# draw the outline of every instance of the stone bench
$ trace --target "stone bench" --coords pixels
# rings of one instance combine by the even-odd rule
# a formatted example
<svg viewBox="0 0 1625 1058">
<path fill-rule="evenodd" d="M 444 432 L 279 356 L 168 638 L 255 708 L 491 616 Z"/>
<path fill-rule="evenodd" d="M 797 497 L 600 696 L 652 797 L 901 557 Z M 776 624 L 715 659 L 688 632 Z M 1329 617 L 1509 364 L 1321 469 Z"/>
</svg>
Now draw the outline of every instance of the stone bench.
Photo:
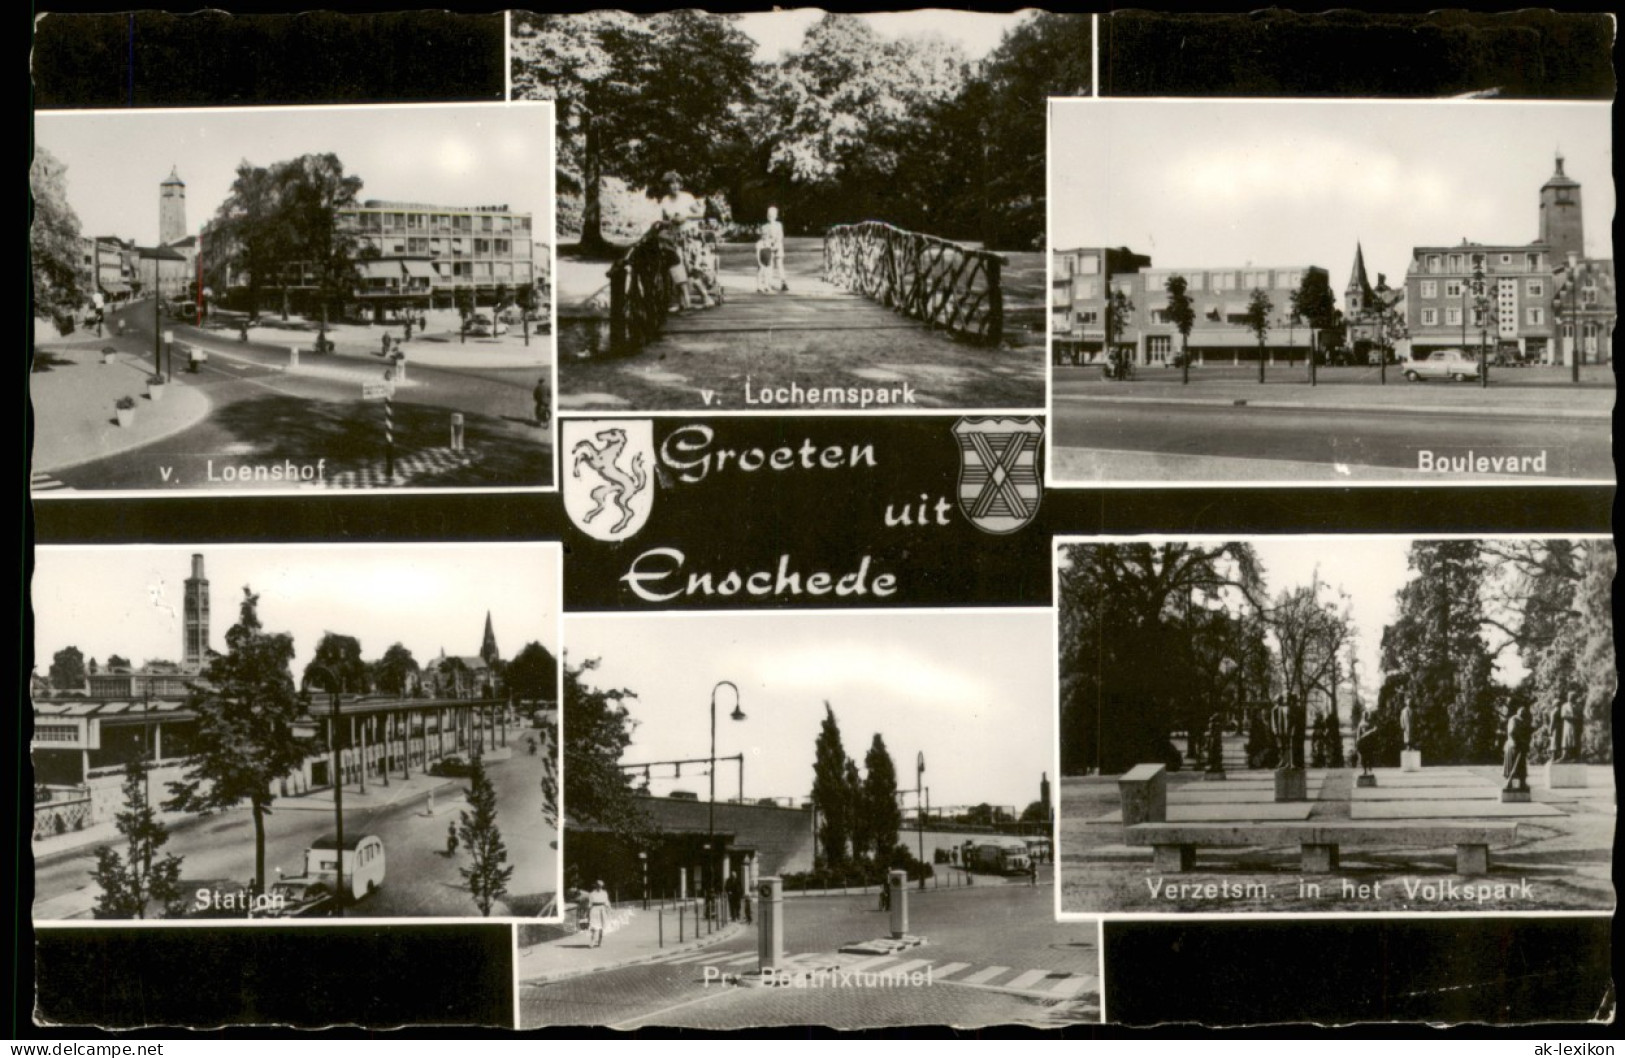
<svg viewBox="0 0 1625 1058">
<path fill-rule="evenodd" d="M 1400 821 L 1352 821 L 1348 820 L 1167 823 L 1167 778 L 1164 764 L 1140 764 L 1118 778 L 1126 844 L 1153 847 L 1155 868 L 1167 874 L 1192 870 L 1197 847 L 1301 845 L 1301 869 L 1310 873 L 1326 873 L 1339 867 L 1339 848 L 1344 845 L 1434 847 L 1456 846 L 1457 873 L 1469 876 L 1488 874 L 1490 847 L 1508 847 L 1516 841 L 1516 822 L 1437 823 Z"/>
<path fill-rule="evenodd" d="M 1340 846 L 1401 846 L 1425 848 L 1456 846 L 1456 873 L 1466 876 L 1487 875 L 1489 868 L 1489 847 L 1507 848 L 1516 841 L 1516 822 L 1438 823 L 1413 823 L 1401 821 L 1358 822 L 1333 820 L 1312 822 L 1190 823 L 1145 822 L 1124 827 L 1126 844 L 1153 847 L 1155 868 L 1165 873 L 1177 873 L 1193 869 L 1197 847 L 1301 845 L 1301 869 L 1307 873 L 1326 873 L 1338 868 Z"/>
</svg>

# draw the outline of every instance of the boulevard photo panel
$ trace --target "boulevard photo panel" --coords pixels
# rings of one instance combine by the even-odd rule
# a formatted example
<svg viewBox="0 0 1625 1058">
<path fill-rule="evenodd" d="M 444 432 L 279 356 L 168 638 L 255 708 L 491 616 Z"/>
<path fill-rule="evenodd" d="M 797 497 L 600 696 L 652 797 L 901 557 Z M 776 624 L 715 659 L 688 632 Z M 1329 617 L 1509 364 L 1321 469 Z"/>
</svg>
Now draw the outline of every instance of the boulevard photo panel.
<svg viewBox="0 0 1625 1058">
<path fill-rule="evenodd" d="M 1345 537 L 1176 538 L 1061 542 L 1056 548 L 1059 814 L 1057 842 L 1060 913 L 1085 914 L 1609 911 L 1616 903 L 1611 864 L 1615 827 L 1612 704 L 1617 687 L 1611 595 L 1618 559 L 1610 537 Z"/>
<path fill-rule="evenodd" d="M 576 615 L 567 616 L 562 721 L 565 744 L 564 922 L 517 927 L 520 1027 L 581 1025 L 729 1030 L 790 1023 L 857 1029 L 936 1024 L 968 1028 L 1014 1023 L 1053 1028 L 1100 1021 L 1101 988 L 1096 921 L 1057 924 L 1053 910 L 1050 618 L 1044 610 L 740 614 Z"/>
<path fill-rule="evenodd" d="M 33 283 L 37 329 L 29 384 L 36 418 L 30 491 L 38 499 L 89 493 L 314 493 L 327 490 L 544 488 L 553 486 L 553 107 L 546 103 L 444 105 L 42 112 L 35 114 Z"/>
<path fill-rule="evenodd" d="M 1050 100 L 1050 221 L 1051 485 L 1302 485 L 1612 483 L 1611 418 L 1616 393 L 1610 346 L 1616 305 L 1610 219 L 1615 214 L 1610 107 L 1586 101 Z"/>
<path fill-rule="evenodd" d="M 41 660 L 32 675 L 34 922 L 80 926 L 109 922 L 294 925 L 350 919 L 556 919 L 559 884 L 559 547 L 539 545 L 154 546 L 38 549 L 34 579 L 35 636 Z"/>
</svg>

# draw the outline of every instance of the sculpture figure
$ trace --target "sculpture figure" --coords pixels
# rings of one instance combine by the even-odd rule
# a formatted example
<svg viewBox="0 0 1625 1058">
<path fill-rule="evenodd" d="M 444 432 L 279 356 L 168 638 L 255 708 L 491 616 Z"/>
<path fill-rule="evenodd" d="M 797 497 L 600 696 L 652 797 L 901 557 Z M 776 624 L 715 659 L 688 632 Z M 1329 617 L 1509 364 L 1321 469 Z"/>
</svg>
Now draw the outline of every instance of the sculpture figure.
<svg viewBox="0 0 1625 1058">
<path fill-rule="evenodd" d="M 1503 777 L 1506 781 L 1504 787 L 1506 791 L 1528 792 L 1528 751 L 1533 729 L 1532 719 L 1529 707 L 1526 702 L 1509 716 L 1506 727 L 1507 735 L 1504 747 Z"/>
</svg>

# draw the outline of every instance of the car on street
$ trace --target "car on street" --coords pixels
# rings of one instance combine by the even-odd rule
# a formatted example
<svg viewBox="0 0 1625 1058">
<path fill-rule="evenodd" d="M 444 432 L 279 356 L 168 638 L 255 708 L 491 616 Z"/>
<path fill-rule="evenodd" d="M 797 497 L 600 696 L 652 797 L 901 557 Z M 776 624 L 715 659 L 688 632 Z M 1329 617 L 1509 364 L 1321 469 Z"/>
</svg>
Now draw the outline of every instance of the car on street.
<svg viewBox="0 0 1625 1058">
<path fill-rule="evenodd" d="M 506 333 L 508 329 L 507 325 L 484 313 L 476 313 L 470 317 L 467 326 L 467 335 L 475 337 L 493 337 Z"/>
<path fill-rule="evenodd" d="M 1407 362 L 1404 368 L 1404 378 L 1415 383 L 1427 379 L 1447 379 L 1455 381 L 1477 380 L 1481 375 L 1477 358 L 1460 349 L 1441 349 L 1433 352 L 1425 359 L 1414 359 Z"/>
<path fill-rule="evenodd" d="M 459 778 L 471 776 L 472 770 L 471 764 L 459 755 L 449 755 L 434 762 L 427 770 L 431 776 Z"/>
<path fill-rule="evenodd" d="M 262 907 L 253 912 L 253 917 L 290 918 L 321 917 L 331 915 L 335 909 L 333 891 L 330 885 L 319 879 L 302 877 L 282 880 L 271 885 L 269 894 L 270 900 Z"/>
</svg>

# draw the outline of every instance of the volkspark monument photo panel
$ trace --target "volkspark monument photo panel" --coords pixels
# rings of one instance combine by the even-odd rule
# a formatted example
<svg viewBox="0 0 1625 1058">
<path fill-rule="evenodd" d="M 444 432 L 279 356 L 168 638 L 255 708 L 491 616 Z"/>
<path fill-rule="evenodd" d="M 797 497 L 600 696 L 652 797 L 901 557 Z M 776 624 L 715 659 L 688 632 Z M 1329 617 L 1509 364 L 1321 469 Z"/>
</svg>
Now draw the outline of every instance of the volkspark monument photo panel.
<svg viewBox="0 0 1625 1058">
<path fill-rule="evenodd" d="M 1610 105 L 1584 102 L 1228 100 L 1055 100 L 1050 102 L 1050 335 L 1052 394 L 1051 485 L 1374 484 L 1530 484 L 1615 481 L 1610 442 L 1616 388 L 1610 360 L 1616 307 L 1611 229 L 1615 206 Z"/>
<path fill-rule="evenodd" d="M 554 919 L 559 885 L 559 744 L 557 736 L 560 550 L 556 544 L 501 545 L 169 546 L 39 548 L 34 580 L 36 663 L 30 678 L 32 713 L 34 921 L 41 924 L 331 924 L 341 919 Z"/>
<path fill-rule="evenodd" d="M 1050 616 L 1042 610 L 831 613 L 600 615 L 567 617 L 563 712 L 565 795 L 563 923 L 518 928 L 519 1025 L 732 1030 L 791 1024 L 853 1029 L 937 1024 L 970 1028 L 1015 1023 L 1057 1028 L 1102 1016 L 1097 923 L 1053 921 Z"/>
<path fill-rule="evenodd" d="M 214 493 L 398 489 L 543 488 L 553 486 L 552 181 L 553 108 L 540 104 L 505 104 L 39 112 L 35 115 L 33 279 L 37 320 L 30 378 L 35 423 L 31 488 L 36 499 L 78 493 Z"/>
<path fill-rule="evenodd" d="M 1339 536 L 1061 541 L 1056 550 L 1059 714 L 1058 909 L 1071 914 L 1610 911 L 1616 904 L 1611 865 L 1616 820 L 1611 707 L 1617 687 L 1610 589 L 1618 567 L 1614 542 L 1606 537 L 1434 538 Z"/>
</svg>

